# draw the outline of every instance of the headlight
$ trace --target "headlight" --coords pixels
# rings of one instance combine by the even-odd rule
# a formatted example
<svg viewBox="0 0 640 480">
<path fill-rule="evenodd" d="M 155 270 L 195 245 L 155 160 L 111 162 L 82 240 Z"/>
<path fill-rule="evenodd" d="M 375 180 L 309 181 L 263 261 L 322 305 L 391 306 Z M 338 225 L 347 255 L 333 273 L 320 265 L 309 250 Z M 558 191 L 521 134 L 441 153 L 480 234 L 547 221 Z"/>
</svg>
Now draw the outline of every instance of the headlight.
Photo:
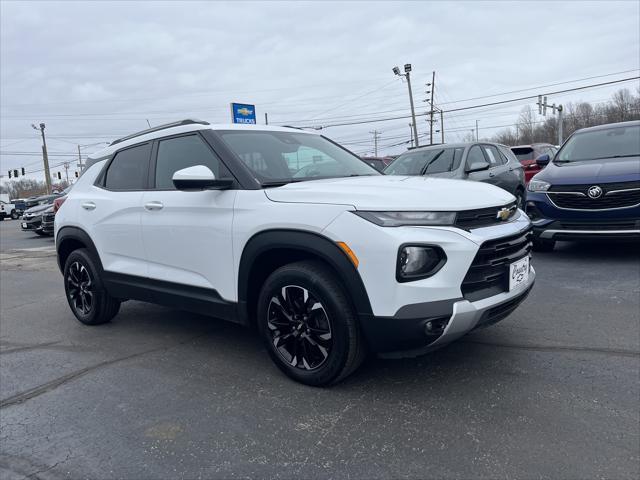
<svg viewBox="0 0 640 480">
<path fill-rule="evenodd" d="M 396 274 L 396 278 L 398 282 L 405 282 L 417 280 L 429 277 L 438 272 L 446 262 L 446 256 L 443 250 L 437 246 L 411 245 L 404 245 L 399 248 L 397 263 Z"/>
<path fill-rule="evenodd" d="M 411 226 L 453 225 L 455 222 L 456 212 L 436 212 L 414 211 L 389 211 L 385 212 L 371 211 L 354 211 L 355 214 L 375 224 L 385 227 Z"/>
<path fill-rule="evenodd" d="M 551 184 L 545 181 L 532 179 L 529 184 L 528 186 L 528 190 L 532 192 L 544 192 L 548 190 L 551 186 Z"/>
</svg>

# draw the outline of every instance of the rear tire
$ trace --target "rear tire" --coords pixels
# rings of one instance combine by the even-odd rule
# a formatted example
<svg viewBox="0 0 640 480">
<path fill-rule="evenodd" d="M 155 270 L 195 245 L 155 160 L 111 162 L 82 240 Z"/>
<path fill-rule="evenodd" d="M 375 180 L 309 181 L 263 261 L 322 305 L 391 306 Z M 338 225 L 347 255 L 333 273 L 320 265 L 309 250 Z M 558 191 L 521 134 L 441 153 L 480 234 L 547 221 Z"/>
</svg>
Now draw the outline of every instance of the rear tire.
<svg viewBox="0 0 640 480">
<path fill-rule="evenodd" d="M 19 215 L 17 211 L 13 210 L 11 213 L 11 217 L 13 220 L 17 220 L 19 217 Z"/>
<path fill-rule="evenodd" d="M 303 261 L 281 267 L 269 276 L 262 287 L 257 306 L 257 322 L 260 333 L 271 358 L 284 373 L 296 381 L 313 386 L 326 386 L 340 381 L 356 370 L 365 358 L 365 349 L 356 314 L 344 288 L 331 270 L 320 262 Z"/>
<path fill-rule="evenodd" d="M 541 252 L 552 252 L 555 246 L 555 241 L 546 239 L 534 238 L 532 247 L 534 251 Z"/>
<path fill-rule="evenodd" d="M 79 249 L 72 252 L 65 262 L 64 275 L 65 292 L 69 306 L 78 320 L 85 325 L 98 325 L 108 322 L 118 313 L 120 306 L 120 301 L 110 296 L 106 291 L 100 277 L 97 263 L 86 249 Z"/>
</svg>

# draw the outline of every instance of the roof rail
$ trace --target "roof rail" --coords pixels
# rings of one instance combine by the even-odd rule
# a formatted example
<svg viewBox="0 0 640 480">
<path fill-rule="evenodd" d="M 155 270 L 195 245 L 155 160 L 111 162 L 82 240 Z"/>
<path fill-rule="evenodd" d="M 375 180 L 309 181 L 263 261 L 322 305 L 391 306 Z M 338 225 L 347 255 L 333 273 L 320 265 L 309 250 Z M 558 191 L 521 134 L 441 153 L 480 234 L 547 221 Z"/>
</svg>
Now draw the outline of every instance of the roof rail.
<svg viewBox="0 0 640 480">
<path fill-rule="evenodd" d="M 194 124 L 209 125 L 210 123 L 205 121 L 192 119 L 186 119 L 178 121 L 161 125 L 137 132 L 127 136 L 117 139 L 110 143 L 110 145 L 114 145 L 133 138 L 147 134 L 166 129 L 179 126 Z"/>
</svg>

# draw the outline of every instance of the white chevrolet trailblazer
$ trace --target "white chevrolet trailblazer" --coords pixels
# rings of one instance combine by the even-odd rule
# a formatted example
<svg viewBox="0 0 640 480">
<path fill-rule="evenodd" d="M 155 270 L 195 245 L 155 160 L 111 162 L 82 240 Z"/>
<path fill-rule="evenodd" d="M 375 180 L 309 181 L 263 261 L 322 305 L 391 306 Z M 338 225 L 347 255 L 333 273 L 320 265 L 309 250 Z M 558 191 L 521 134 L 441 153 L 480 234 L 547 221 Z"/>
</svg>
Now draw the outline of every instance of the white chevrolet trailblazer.
<svg viewBox="0 0 640 480">
<path fill-rule="evenodd" d="M 515 197 L 500 188 L 483 183 L 422 177 L 384 176 L 323 135 L 287 127 L 215 125 L 193 120 L 185 120 L 123 137 L 89 158 L 86 169 L 55 216 L 56 247 L 68 302 L 78 321 L 91 326 L 107 322 L 116 315 L 123 300 L 132 299 L 172 306 L 256 327 L 277 367 L 295 380 L 312 385 L 327 385 L 341 380 L 357 368 L 368 351 L 387 356 L 415 356 L 440 347 L 474 329 L 492 324 L 508 316 L 527 297 L 536 276 L 530 264 L 531 235 L 529 218 L 515 207 Z M 455 155 L 444 146 L 443 159 Z M 487 166 L 467 165 L 469 171 Z"/>
</svg>

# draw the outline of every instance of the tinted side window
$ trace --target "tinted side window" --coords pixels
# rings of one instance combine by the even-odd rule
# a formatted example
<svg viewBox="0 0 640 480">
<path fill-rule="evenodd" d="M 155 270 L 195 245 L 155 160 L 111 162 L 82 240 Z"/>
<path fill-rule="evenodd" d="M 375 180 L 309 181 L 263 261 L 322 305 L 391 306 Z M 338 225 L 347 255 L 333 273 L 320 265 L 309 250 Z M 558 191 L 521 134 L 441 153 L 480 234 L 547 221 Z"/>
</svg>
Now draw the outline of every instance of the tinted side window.
<svg viewBox="0 0 640 480">
<path fill-rule="evenodd" d="M 490 145 L 484 145 L 483 148 L 485 152 L 487 160 L 492 167 L 498 166 L 503 164 L 503 161 L 499 153 L 495 147 Z"/>
<path fill-rule="evenodd" d="M 175 189 L 172 179 L 174 173 L 179 170 L 197 165 L 203 165 L 209 168 L 217 178 L 230 178 L 230 176 L 217 157 L 198 135 L 188 135 L 190 136 L 178 137 L 159 141 L 156 164 L 155 181 L 155 188 L 160 189 Z"/>
<path fill-rule="evenodd" d="M 105 187 L 112 190 L 141 190 L 145 189 L 148 172 L 151 149 L 151 143 L 145 144 L 126 149 L 118 152 L 109 166 L 105 176 Z"/>
<path fill-rule="evenodd" d="M 482 163 L 487 161 L 484 156 L 479 146 L 475 145 L 469 150 L 466 163 L 468 167 L 476 163 Z"/>
</svg>

